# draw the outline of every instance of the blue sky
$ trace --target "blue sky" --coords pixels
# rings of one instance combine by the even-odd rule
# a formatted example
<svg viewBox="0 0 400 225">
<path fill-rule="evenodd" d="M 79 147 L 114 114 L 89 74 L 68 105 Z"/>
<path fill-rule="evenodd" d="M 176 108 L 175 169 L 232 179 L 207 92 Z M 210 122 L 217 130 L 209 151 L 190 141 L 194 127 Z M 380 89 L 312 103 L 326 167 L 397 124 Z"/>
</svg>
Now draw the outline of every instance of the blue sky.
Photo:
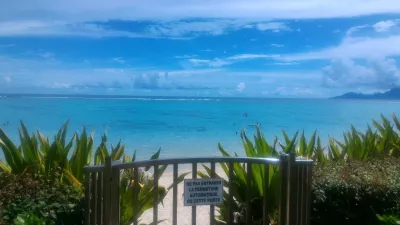
<svg viewBox="0 0 400 225">
<path fill-rule="evenodd" d="M 351 91 L 368 93 L 387 90 L 400 84 L 399 58 L 400 54 L 400 5 L 397 0 L 245 0 L 221 0 L 217 1 L 203 0 L 125 0 L 111 1 L 101 0 L 37 0 L 33 2 L 18 0 L 10 1 L 0 0 L 0 59 L 0 93 L 40 93 L 178 96 L 275 97 L 328 97 Z"/>
</svg>

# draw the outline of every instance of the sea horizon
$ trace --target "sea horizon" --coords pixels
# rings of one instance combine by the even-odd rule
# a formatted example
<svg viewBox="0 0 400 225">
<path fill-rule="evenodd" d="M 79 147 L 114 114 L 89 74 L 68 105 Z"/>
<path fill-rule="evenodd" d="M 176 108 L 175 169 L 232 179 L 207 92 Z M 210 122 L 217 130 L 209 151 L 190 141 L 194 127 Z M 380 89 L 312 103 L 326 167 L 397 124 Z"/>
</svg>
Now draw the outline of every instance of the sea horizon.
<svg viewBox="0 0 400 225">
<path fill-rule="evenodd" d="M 282 138 L 282 128 L 292 137 L 297 131 L 305 133 L 306 137 L 310 137 L 313 131 L 317 132 L 325 146 L 328 142 L 328 137 L 334 137 L 340 140 L 343 132 L 348 131 L 351 125 L 361 130 L 367 129 L 367 124 L 372 124 L 372 119 L 379 120 L 381 114 L 388 117 L 395 112 L 400 112 L 400 101 L 374 100 L 297 99 L 231 98 L 155 97 L 109 98 L 90 98 L 82 95 L 76 98 L 50 97 L 34 97 L 36 96 L 20 97 L 8 97 L 0 99 L 0 126 L 12 139 L 18 143 L 18 128 L 20 120 L 24 121 L 30 132 L 39 131 L 51 138 L 66 121 L 70 121 L 70 137 L 76 131 L 81 132 L 83 125 L 90 131 L 95 131 L 95 146 L 99 144 L 103 132 L 108 132 L 108 146 L 115 145 L 120 139 L 126 146 L 126 153 L 132 155 L 136 150 L 139 159 L 146 159 L 160 148 L 162 149 L 161 157 L 179 157 L 185 152 L 185 156 L 214 156 L 219 155 L 217 145 L 219 141 L 230 153 L 243 153 L 240 137 L 240 131 L 246 131 L 251 137 L 255 130 L 254 124 L 259 124 L 268 141 L 272 142 L 275 136 Z"/>
</svg>

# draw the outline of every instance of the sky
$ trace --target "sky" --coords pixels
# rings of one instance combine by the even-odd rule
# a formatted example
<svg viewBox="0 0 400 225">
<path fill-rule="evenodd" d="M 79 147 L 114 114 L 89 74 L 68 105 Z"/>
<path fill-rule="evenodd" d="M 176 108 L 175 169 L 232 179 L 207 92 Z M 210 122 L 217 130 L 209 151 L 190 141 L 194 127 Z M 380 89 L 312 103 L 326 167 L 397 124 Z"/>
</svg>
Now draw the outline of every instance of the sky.
<svg viewBox="0 0 400 225">
<path fill-rule="evenodd" d="M 385 91 L 400 84 L 400 5 L 397 0 L 200 0 L 60 0 L 12 1 L 0 0 L 0 83 L 0 93 L 85 94 L 153 96 L 265 97 L 322 98 L 339 95 L 350 91 L 368 93 Z"/>
</svg>

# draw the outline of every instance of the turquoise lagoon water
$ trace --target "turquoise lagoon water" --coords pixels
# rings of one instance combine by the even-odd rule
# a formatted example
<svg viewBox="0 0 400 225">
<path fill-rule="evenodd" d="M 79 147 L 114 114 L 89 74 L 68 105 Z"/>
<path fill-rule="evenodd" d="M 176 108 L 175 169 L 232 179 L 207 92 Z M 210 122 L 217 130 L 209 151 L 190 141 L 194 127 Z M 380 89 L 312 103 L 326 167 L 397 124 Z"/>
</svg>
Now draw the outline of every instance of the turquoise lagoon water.
<svg viewBox="0 0 400 225">
<path fill-rule="evenodd" d="M 107 131 L 109 143 L 114 145 L 120 139 L 127 145 L 127 153 L 137 152 L 139 158 L 147 158 L 162 147 L 161 157 L 185 157 L 218 155 L 217 143 L 221 142 L 228 151 L 241 153 L 240 131 L 244 129 L 252 134 L 256 128 L 248 125 L 259 123 L 266 137 L 271 141 L 275 135 L 281 136 L 281 129 L 285 129 L 291 136 L 298 130 L 303 130 L 309 135 L 316 129 L 325 144 L 329 135 L 340 138 L 342 134 L 352 124 L 359 128 L 365 129 L 372 119 L 379 119 L 380 114 L 390 116 L 392 112 L 397 112 L 400 117 L 400 101 L 363 101 L 341 100 L 310 100 L 288 99 L 232 99 L 224 98 L 220 99 L 212 98 L 208 99 L 172 98 L 124 98 L 116 99 L 82 98 L 44 98 L 22 97 L 20 98 L 0 98 L 0 125 L 14 140 L 18 140 L 18 132 L 17 128 L 19 120 L 23 120 L 31 132 L 37 129 L 47 135 L 53 135 L 64 122 L 70 119 L 70 136 L 75 131 L 80 131 L 84 124 L 88 130 L 95 132 L 95 144 L 98 144 L 102 133 Z"/>
</svg>

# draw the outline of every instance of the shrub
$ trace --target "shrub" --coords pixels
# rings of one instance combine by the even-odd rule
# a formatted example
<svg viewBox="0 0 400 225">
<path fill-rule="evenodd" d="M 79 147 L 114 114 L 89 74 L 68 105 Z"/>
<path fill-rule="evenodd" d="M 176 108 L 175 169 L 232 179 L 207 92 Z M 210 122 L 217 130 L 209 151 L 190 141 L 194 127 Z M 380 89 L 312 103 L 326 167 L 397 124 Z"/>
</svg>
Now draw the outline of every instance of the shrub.
<svg viewBox="0 0 400 225">
<path fill-rule="evenodd" d="M 379 222 L 380 220 L 380 225 L 400 225 L 400 216 L 396 215 L 377 215 Z"/>
<path fill-rule="evenodd" d="M 311 224 L 316 225 L 352 225 L 356 224 L 371 225 L 380 224 L 375 214 L 390 214 L 400 211 L 400 175 L 400 159 L 396 158 L 389 158 L 385 159 L 377 159 L 365 161 L 330 162 L 325 165 L 317 165 L 314 169 L 313 176 L 312 197 L 313 201 L 312 206 L 312 219 Z"/>
<path fill-rule="evenodd" d="M 82 197 L 81 191 L 69 185 L 60 183 L 58 176 L 60 175 L 55 174 L 51 177 L 26 173 L 18 175 L 4 173 L 0 175 L 0 217 L 4 224 L 12 224 L 20 216 L 19 220 L 34 220 L 34 215 L 48 223 L 52 221 L 56 224 L 62 224 L 75 225 L 82 224 L 83 218 L 83 214 L 81 209 Z"/>
<path fill-rule="evenodd" d="M 54 225 L 54 222 L 51 221 L 49 222 L 44 219 L 40 218 L 36 215 L 33 213 L 24 213 L 26 214 L 19 215 L 14 221 L 14 225 Z"/>
</svg>

